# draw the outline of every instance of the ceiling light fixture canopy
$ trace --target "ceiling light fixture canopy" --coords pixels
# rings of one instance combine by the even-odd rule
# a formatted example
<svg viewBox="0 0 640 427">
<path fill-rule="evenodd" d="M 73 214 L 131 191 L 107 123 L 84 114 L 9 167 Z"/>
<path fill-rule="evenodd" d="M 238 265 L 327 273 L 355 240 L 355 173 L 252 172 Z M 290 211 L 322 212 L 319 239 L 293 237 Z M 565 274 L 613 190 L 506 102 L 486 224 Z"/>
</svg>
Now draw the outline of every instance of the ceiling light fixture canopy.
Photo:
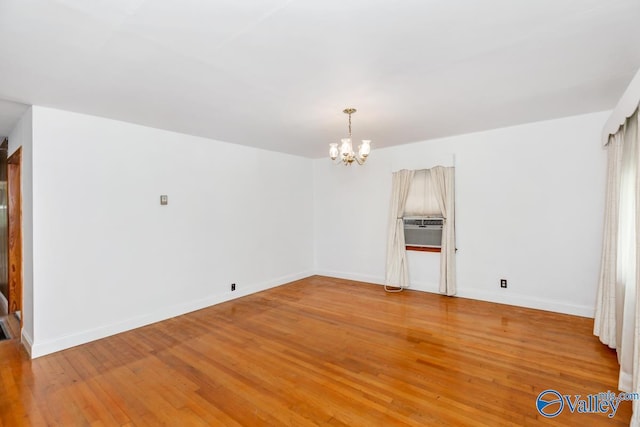
<svg viewBox="0 0 640 427">
<path fill-rule="evenodd" d="M 362 144 L 359 145 L 357 154 L 354 152 L 352 144 L 351 115 L 356 112 L 356 108 L 346 108 L 343 112 L 349 116 L 348 133 L 349 137 L 341 139 L 340 149 L 338 147 L 338 143 L 333 143 L 329 144 L 329 154 L 331 159 L 335 160 L 339 158 L 338 163 L 342 162 L 343 164 L 348 166 L 355 161 L 360 165 L 364 164 L 370 152 L 370 144 L 371 140 L 362 140 Z"/>
</svg>

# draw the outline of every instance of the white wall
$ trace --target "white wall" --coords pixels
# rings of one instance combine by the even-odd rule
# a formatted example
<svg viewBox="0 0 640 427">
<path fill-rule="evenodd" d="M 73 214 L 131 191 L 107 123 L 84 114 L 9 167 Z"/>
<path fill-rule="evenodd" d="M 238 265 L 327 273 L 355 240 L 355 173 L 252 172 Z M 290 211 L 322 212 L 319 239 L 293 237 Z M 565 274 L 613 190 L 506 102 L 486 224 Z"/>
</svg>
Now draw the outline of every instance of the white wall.
<svg viewBox="0 0 640 427">
<path fill-rule="evenodd" d="M 366 166 L 335 166 L 327 159 L 314 160 L 315 258 L 316 271 L 320 274 L 379 283 L 384 282 L 387 225 L 392 171 L 404 168 L 415 169 L 456 162 L 456 204 L 458 296 L 467 297 L 593 317 L 601 246 L 606 166 L 606 152 L 600 147 L 599 134 L 609 113 L 603 112 L 382 149 L 374 149 Z M 439 274 L 439 254 L 408 252 L 411 288 L 436 293 Z M 508 289 L 499 289 L 500 278 L 508 279 Z"/>
<path fill-rule="evenodd" d="M 333 166 L 327 159 L 310 160 L 116 121 L 35 106 L 27 112 L 10 135 L 9 152 L 23 146 L 23 203 L 25 280 L 23 336 L 35 357 L 290 281 L 315 273 L 383 283 L 391 172 L 401 168 L 419 168 L 455 162 L 456 170 L 459 296 L 474 298 L 590 316 L 593 312 L 600 254 L 606 156 L 597 139 L 608 113 L 599 113 L 375 150 L 364 167 Z M 412 289 L 436 292 L 439 266 L 437 254 L 409 252 Z M 169 206 L 159 206 L 159 194 L 169 194 Z M 500 290 L 498 279 L 508 278 L 509 289 Z M 231 282 L 237 283 L 237 292 L 228 290 Z"/>
<path fill-rule="evenodd" d="M 14 127 L 8 138 L 8 153 L 10 157 L 20 147 L 22 147 L 21 157 L 22 161 L 21 168 L 22 221 L 23 255 L 23 287 L 22 318 L 23 326 L 21 340 L 30 352 L 34 334 L 34 315 L 33 268 L 33 208 L 32 175 L 33 167 L 32 162 L 33 140 L 33 109 L 29 108 Z"/>
<path fill-rule="evenodd" d="M 35 314 L 32 353 L 35 357 L 307 276 L 313 269 L 312 200 L 312 160 L 110 120 L 41 107 L 33 107 L 33 273 Z M 169 206 L 159 206 L 160 194 L 168 194 Z M 230 291 L 231 282 L 238 284 L 235 293 Z"/>
</svg>

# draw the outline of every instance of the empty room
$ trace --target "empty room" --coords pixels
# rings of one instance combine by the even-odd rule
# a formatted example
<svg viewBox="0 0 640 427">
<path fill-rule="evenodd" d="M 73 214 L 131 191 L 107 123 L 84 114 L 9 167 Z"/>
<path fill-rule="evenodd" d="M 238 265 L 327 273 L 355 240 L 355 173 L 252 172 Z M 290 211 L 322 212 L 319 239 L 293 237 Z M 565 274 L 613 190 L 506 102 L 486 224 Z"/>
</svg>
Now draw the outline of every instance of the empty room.
<svg viewBox="0 0 640 427">
<path fill-rule="evenodd" d="M 638 130 L 640 95 L 640 3 L 636 0 L 449 1 L 279 0 L 268 1 L 130 0 L 0 0 L 0 426 L 318 426 L 456 426 L 537 425 L 640 426 L 640 219 L 640 140 Z"/>
</svg>

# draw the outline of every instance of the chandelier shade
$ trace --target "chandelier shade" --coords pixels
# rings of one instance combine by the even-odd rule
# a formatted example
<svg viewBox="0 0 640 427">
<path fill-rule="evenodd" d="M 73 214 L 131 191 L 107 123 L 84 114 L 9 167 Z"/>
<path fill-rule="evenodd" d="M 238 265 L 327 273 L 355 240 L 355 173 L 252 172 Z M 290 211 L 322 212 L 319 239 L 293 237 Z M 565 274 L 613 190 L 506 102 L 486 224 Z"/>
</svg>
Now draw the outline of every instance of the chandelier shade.
<svg viewBox="0 0 640 427">
<path fill-rule="evenodd" d="M 353 150 L 351 126 L 351 115 L 356 112 L 356 108 L 346 108 L 343 112 L 349 116 L 348 128 L 349 136 L 350 137 L 341 139 L 341 143 L 329 143 L 329 155 L 332 160 L 337 161 L 337 164 L 341 163 L 348 166 L 354 162 L 358 163 L 360 166 L 364 164 L 371 151 L 371 140 L 362 140 L 362 143 L 358 147 L 357 153 Z"/>
</svg>

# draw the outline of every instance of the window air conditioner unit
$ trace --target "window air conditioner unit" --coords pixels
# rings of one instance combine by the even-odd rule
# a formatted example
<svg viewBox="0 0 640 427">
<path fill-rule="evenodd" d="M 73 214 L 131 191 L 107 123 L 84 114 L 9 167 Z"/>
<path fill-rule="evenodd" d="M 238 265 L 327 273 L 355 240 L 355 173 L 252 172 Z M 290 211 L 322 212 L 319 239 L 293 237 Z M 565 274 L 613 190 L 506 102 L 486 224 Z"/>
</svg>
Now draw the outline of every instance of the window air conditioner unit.
<svg viewBox="0 0 640 427">
<path fill-rule="evenodd" d="M 405 245 L 410 246 L 436 248 L 441 248 L 443 223 L 444 219 L 436 217 L 403 217 L 404 227 Z"/>
</svg>

